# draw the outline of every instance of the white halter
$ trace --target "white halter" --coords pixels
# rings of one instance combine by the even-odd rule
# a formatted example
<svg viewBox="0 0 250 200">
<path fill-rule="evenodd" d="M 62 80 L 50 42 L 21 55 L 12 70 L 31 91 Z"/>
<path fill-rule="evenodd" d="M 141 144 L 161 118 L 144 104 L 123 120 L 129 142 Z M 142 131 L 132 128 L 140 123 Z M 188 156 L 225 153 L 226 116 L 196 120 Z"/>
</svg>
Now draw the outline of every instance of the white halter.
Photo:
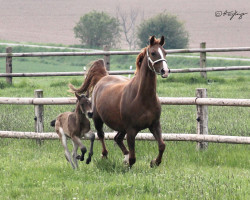
<svg viewBox="0 0 250 200">
<path fill-rule="evenodd" d="M 162 74 L 160 72 L 156 72 L 154 66 L 153 68 L 154 64 L 155 64 L 159 62 L 164 61 L 167 63 L 167 60 L 163 58 L 153 61 L 150 57 L 148 51 L 148 47 L 146 53 L 147 53 L 147 57 L 148 65 L 149 69 L 157 74 Z M 149 61 L 151 63 L 152 67 L 150 67 Z"/>
</svg>

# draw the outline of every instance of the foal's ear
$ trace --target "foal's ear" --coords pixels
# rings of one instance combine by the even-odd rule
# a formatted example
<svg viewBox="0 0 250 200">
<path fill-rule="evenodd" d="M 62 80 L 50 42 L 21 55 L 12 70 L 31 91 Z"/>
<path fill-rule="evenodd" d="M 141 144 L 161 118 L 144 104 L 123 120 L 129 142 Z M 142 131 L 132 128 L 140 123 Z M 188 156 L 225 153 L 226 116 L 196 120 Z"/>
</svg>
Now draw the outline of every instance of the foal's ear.
<svg viewBox="0 0 250 200">
<path fill-rule="evenodd" d="M 165 39 L 164 36 L 161 36 L 160 43 L 159 43 L 162 47 L 165 43 Z"/>
<path fill-rule="evenodd" d="M 139 67 L 140 68 L 144 57 L 145 55 L 144 51 L 142 52 L 137 56 L 136 61 L 136 68 Z"/>
<path fill-rule="evenodd" d="M 150 46 L 153 46 L 155 42 L 155 36 L 154 35 L 149 38 L 149 42 Z"/>
</svg>

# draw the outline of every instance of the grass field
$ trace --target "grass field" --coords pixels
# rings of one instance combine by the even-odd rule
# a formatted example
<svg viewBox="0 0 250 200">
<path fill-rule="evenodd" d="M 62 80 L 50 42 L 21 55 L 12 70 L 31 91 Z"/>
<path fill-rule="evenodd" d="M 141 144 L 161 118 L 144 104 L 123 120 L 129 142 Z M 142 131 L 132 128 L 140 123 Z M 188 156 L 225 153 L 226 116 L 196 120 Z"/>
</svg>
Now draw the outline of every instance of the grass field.
<svg viewBox="0 0 250 200">
<path fill-rule="evenodd" d="M 39 147 L 34 140 L 0 139 L 0 199 L 149 199 L 250 199 L 250 145 L 209 144 L 209 148 L 205 151 L 200 152 L 196 150 L 196 143 L 190 142 L 168 142 L 162 163 L 159 167 L 151 169 L 148 164 L 157 154 L 157 142 L 136 141 L 136 151 L 137 161 L 131 170 L 122 164 L 122 154 L 113 141 L 107 141 L 109 159 L 101 159 L 101 146 L 97 140 L 94 146 L 94 155 L 91 164 L 80 163 L 80 170 L 73 171 L 65 159 L 62 146 L 59 141 L 46 141 Z M 158 78 L 157 92 L 159 96 L 178 97 L 195 97 L 195 88 L 208 88 L 208 97 L 219 98 L 245 98 L 250 99 L 250 86 L 249 71 L 233 71 L 208 73 L 208 81 L 200 78 L 199 74 L 173 74 L 167 79 Z M 84 77 L 44 77 L 42 78 L 13 78 L 13 86 L 7 85 L 4 78 L 0 78 L 0 96 L 11 97 L 34 97 L 34 89 L 44 89 L 44 97 L 68 97 L 73 95 L 67 92 L 69 81 L 79 87 Z M 250 136 L 250 108 L 230 107 L 209 107 L 209 134 L 227 135 Z M 82 66 L 87 65 L 94 57 L 85 58 L 77 57 L 56 57 L 54 58 L 14 58 L 13 63 L 14 72 L 63 71 L 82 71 Z M 196 133 L 196 106 L 163 106 L 161 120 L 163 132 L 168 133 Z M 34 131 L 34 106 L 8 105 L 0 105 L 0 130 L 27 131 Z M 49 122 L 62 112 L 72 110 L 73 106 L 44 106 L 45 132 L 52 132 Z M 135 62 L 135 56 L 111 57 L 111 69 L 126 69 L 130 64 Z M 167 59 L 173 68 L 193 67 L 198 66 L 199 59 L 171 58 Z M 246 62 L 212 61 L 209 65 L 218 66 L 241 65 L 250 65 Z M 0 59 L 0 71 L 3 72 L 5 59 Z M 90 141 L 83 141 L 89 147 Z M 104 131 L 112 131 L 107 126 Z M 25 49 L 29 51 L 34 51 L 34 49 Z"/>
</svg>

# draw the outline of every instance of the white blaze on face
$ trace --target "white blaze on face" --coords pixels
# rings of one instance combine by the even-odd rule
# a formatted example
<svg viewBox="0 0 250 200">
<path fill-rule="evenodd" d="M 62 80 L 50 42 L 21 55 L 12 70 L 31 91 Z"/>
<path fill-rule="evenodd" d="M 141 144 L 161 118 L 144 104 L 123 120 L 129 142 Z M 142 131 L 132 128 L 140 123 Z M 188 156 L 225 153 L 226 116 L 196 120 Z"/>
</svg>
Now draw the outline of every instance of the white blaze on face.
<svg viewBox="0 0 250 200">
<path fill-rule="evenodd" d="M 163 68 L 165 72 L 166 73 L 162 74 L 163 79 L 164 78 L 168 77 L 169 73 L 169 71 L 168 67 L 167 62 L 164 62 L 163 60 Z M 158 51 L 161 57 L 161 59 L 165 59 L 164 56 L 164 55 L 161 48 L 158 48 Z"/>
</svg>

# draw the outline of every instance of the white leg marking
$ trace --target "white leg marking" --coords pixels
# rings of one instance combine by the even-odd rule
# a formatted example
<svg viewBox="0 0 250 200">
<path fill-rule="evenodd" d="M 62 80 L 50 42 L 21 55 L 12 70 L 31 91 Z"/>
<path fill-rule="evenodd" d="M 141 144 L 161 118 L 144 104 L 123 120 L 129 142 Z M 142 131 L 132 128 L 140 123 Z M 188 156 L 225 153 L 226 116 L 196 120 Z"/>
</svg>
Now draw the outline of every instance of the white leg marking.
<svg viewBox="0 0 250 200">
<path fill-rule="evenodd" d="M 124 161 L 123 159 L 124 164 L 129 164 L 129 154 L 125 155 L 124 156 Z"/>
<path fill-rule="evenodd" d="M 62 142 L 63 146 L 67 146 L 67 140 L 64 132 L 62 128 L 60 126 L 59 129 L 60 134 L 61 132 L 62 138 Z"/>
<path fill-rule="evenodd" d="M 78 144 L 73 142 L 72 140 L 73 147 L 73 151 L 72 154 L 74 165 L 75 163 L 76 168 L 78 168 L 78 162 L 76 157 L 77 157 Z"/>
<path fill-rule="evenodd" d="M 75 167 L 72 161 L 72 160 L 69 150 L 67 146 L 67 139 L 63 130 L 60 126 L 59 129 L 59 130 L 62 136 L 62 144 L 64 148 L 65 152 L 66 160 L 67 158 L 68 162 L 70 162 L 71 165 L 74 170 L 75 168 Z"/>
</svg>

